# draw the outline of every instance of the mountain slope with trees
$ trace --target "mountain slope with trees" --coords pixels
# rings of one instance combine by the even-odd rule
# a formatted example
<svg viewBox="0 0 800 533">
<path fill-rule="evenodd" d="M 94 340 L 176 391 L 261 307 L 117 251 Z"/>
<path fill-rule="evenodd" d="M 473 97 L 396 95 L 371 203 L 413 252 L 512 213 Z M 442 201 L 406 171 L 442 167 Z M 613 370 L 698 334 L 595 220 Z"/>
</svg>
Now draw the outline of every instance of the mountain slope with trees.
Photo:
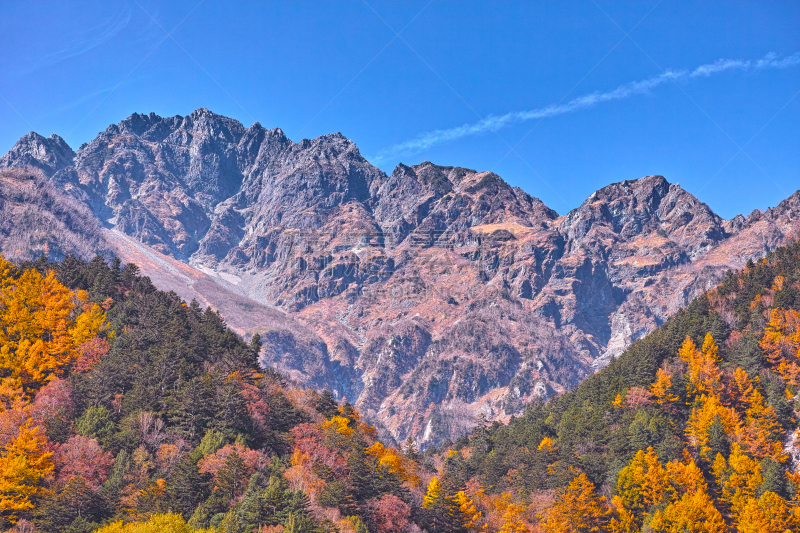
<svg viewBox="0 0 800 533">
<path fill-rule="evenodd" d="M 433 164 L 399 165 L 388 175 L 363 158 L 354 142 L 339 133 L 293 142 L 279 128 L 250 127 L 202 108 L 186 116 L 164 117 L 136 113 L 99 133 L 95 139 L 73 151 L 58 136 L 25 135 L 0 161 L 0 172 L 38 172 L 68 203 L 80 205 L 95 231 L 69 222 L 63 209 L 47 218 L 36 210 L 46 202 L 32 197 L 25 218 L 0 220 L 0 246 L 14 259 L 52 250 L 51 258 L 62 258 L 66 249 L 90 259 L 85 250 L 106 245 L 142 267 L 160 288 L 175 283 L 225 312 L 231 325 L 260 333 L 277 349 L 263 352 L 261 362 L 309 385 L 327 388 L 353 403 L 385 437 L 401 443 L 410 435 L 426 446 L 466 433 L 481 414 L 501 422 L 521 413 L 529 402 L 568 391 L 706 290 L 720 282 L 728 269 L 738 269 L 800 235 L 800 192 L 773 208 L 725 220 L 686 190 L 658 175 L 610 184 L 591 194 L 580 206 L 562 215 L 494 173 Z M 252 327 L 273 305 L 289 318 L 268 319 Z M 151 261 L 157 252 L 171 261 Z"/>
<path fill-rule="evenodd" d="M 275 372 L 258 367 L 259 337 L 248 344 L 227 327 L 218 313 L 156 289 L 135 267 L 97 258 L 87 263 L 70 256 L 59 262 L 0 263 L 0 520 L 13 531 L 131 533 L 152 531 L 226 533 L 332 532 L 357 533 L 580 531 L 634 532 L 786 532 L 800 528 L 800 242 L 726 275 L 725 279 L 569 393 L 530 406 L 507 425 L 485 423 L 450 446 L 420 452 L 411 438 L 400 449 L 385 445 L 352 405 L 337 403 L 332 393 L 297 388 Z"/>
<path fill-rule="evenodd" d="M 0 258 L 0 528 L 29 532 L 192 531 L 391 532 L 426 519 L 419 506 L 429 474 L 419 462 L 377 442 L 376 433 L 349 404 L 339 405 L 330 394 L 296 388 L 272 370 L 264 371 L 256 364 L 262 341 L 255 335 L 249 344 L 225 326 L 220 314 L 156 289 L 133 265 L 107 264 L 100 256 L 87 263 L 70 256 L 57 264 L 41 260 L 15 265 Z"/>
<path fill-rule="evenodd" d="M 584 531 L 635 532 L 777 532 L 800 530 L 800 313 L 800 242 L 772 252 L 759 262 L 749 262 L 739 274 L 729 272 L 718 287 L 702 295 L 577 388 L 549 402 L 531 405 L 522 416 L 505 425 L 483 425 L 443 454 L 442 499 L 455 506 L 460 490 L 477 502 L 487 501 L 487 492 L 515 503 L 527 530 L 555 532 Z M 477 521 L 476 532 L 485 523 Z"/>
</svg>

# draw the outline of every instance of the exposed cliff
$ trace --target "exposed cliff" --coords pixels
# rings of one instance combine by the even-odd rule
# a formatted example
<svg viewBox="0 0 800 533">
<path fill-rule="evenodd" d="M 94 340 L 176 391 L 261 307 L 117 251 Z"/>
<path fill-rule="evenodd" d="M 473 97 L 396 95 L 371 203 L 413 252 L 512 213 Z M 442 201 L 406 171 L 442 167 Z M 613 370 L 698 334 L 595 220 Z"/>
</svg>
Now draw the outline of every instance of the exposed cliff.
<svg viewBox="0 0 800 533">
<path fill-rule="evenodd" d="M 689 193 L 658 175 L 612 184 L 592 194 L 580 207 L 562 216 L 493 173 L 424 163 L 414 166 L 400 165 L 388 176 L 363 158 L 354 143 L 337 133 L 294 143 L 279 130 L 244 125 L 201 108 L 185 118 L 134 114 L 73 153 L 58 137 L 25 136 L 0 162 L 3 167 L 37 167 L 58 187 L 86 206 L 103 225 L 215 279 L 227 292 L 288 312 L 293 323 L 269 340 L 282 349 L 265 351 L 263 361 L 315 386 L 327 386 L 352 402 L 399 441 L 410 434 L 429 442 L 465 432 L 480 411 L 490 418 L 507 418 L 533 398 L 568 390 L 703 291 L 717 284 L 727 269 L 736 268 L 798 235 L 800 193 L 772 209 L 725 221 Z"/>
</svg>

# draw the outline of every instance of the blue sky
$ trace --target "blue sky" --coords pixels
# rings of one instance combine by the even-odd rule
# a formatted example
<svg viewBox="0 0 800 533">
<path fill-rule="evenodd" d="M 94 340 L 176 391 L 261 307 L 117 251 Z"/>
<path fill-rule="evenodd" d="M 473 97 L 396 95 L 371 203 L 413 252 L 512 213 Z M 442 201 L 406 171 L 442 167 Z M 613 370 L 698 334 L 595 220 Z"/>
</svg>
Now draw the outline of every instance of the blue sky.
<svg viewBox="0 0 800 533">
<path fill-rule="evenodd" d="M 256 121 L 267 127 L 281 127 L 293 140 L 339 131 L 355 141 L 363 154 L 389 173 L 398 162 L 413 164 L 423 161 L 494 171 L 564 214 L 595 190 L 611 182 L 659 173 L 693 193 L 726 218 L 775 205 L 800 186 L 800 2 L 716 2 L 575 0 L 567 2 L 335 1 L 229 3 L 217 0 L 161 2 L 140 0 L 62 2 L 54 1 L 0 3 L 0 153 L 29 131 L 60 134 L 74 148 L 135 111 L 174 115 L 205 107 L 250 125 Z"/>
</svg>

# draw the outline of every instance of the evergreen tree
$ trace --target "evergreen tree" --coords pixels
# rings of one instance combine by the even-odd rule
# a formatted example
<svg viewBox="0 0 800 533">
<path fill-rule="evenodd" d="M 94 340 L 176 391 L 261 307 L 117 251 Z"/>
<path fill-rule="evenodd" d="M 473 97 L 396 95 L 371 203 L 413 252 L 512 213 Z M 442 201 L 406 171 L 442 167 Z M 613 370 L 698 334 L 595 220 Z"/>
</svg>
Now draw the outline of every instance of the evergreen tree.
<svg viewBox="0 0 800 533">
<path fill-rule="evenodd" d="M 709 450 L 706 455 L 707 460 L 710 462 L 719 454 L 726 457 L 730 454 L 730 443 L 719 415 L 716 415 L 713 422 L 707 431 L 708 445 Z"/>
<path fill-rule="evenodd" d="M 196 507 L 210 495 L 210 476 L 200 473 L 197 465 L 196 454 L 191 454 L 180 460 L 167 480 L 166 493 L 173 510 L 182 514 L 185 519 L 190 519 Z"/>
</svg>

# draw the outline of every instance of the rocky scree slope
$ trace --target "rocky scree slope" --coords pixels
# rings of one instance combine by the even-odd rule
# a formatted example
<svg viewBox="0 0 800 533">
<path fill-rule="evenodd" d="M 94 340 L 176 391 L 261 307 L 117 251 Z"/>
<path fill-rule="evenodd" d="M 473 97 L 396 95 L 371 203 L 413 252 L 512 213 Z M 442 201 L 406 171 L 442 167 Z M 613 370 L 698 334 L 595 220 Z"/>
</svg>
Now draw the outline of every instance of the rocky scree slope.
<svg viewBox="0 0 800 533">
<path fill-rule="evenodd" d="M 212 277 L 227 290 L 284 310 L 305 329 L 262 327 L 265 344 L 279 347 L 266 352 L 261 360 L 315 386 L 327 387 L 351 401 L 388 435 L 400 441 L 411 435 L 425 444 L 464 433 L 482 412 L 488 419 L 508 419 L 532 399 L 568 390 L 706 289 L 715 286 L 724 274 L 798 236 L 800 192 L 767 211 L 724 220 L 685 190 L 658 175 L 612 184 L 592 194 L 582 205 L 563 216 L 493 173 L 425 163 L 398 167 L 388 176 L 365 160 L 352 142 L 339 133 L 293 143 L 278 128 L 249 127 L 201 108 L 185 118 L 135 114 L 103 132 L 74 153 L 56 140 L 28 134 L 0 162 L 0 167 L 38 167 L 53 184 L 87 206 L 104 226 Z"/>
</svg>

